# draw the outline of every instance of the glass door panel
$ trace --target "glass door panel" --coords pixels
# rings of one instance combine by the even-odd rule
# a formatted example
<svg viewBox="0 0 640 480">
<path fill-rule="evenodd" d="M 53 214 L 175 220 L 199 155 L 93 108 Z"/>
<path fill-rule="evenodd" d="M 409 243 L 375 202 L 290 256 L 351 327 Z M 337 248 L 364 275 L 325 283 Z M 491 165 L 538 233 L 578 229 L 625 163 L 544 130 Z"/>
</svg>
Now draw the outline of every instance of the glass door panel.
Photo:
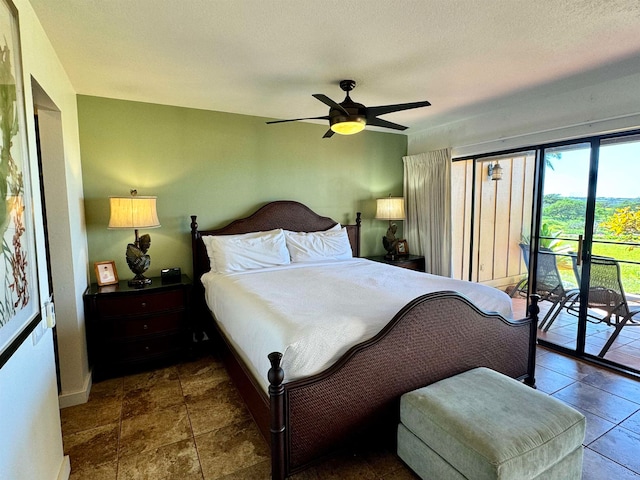
<svg viewBox="0 0 640 480">
<path fill-rule="evenodd" d="M 606 261 L 598 262 L 592 261 L 590 273 L 590 291 L 602 287 L 599 283 L 610 281 L 608 288 L 614 291 L 619 290 L 619 298 L 614 296 L 613 303 L 622 305 L 609 317 L 610 307 L 589 308 L 584 351 L 640 371 L 640 328 L 623 327 L 614 338 L 615 325 L 620 319 L 618 314 L 628 309 L 635 310 L 640 309 L 640 188 L 638 182 L 640 175 L 640 136 L 630 136 L 601 141 L 599 153 L 592 256 L 612 259 L 610 271 L 611 278 L 605 280 L 601 278 L 606 271 Z"/>
<path fill-rule="evenodd" d="M 578 251 L 582 248 L 580 244 L 585 235 L 585 221 L 589 188 L 589 177 L 591 158 L 591 146 L 588 142 L 543 150 L 544 159 L 541 214 L 539 228 L 535 239 L 538 243 L 537 278 L 535 291 L 541 296 L 539 322 L 538 338 L 573 350 L 577 350 L 578 326 L 577 309 L 571 312 L 563 306 L 571 299 L 578 300 L 579 272 Z"/>
</svg>

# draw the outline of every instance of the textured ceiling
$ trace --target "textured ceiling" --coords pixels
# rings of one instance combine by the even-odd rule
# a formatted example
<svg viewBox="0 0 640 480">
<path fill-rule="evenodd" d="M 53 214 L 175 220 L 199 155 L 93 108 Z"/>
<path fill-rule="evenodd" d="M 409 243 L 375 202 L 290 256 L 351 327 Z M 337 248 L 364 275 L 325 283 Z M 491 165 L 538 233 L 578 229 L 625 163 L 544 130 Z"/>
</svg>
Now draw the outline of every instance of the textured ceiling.
<svg viewBox="0 0 640 480">
<path fill-rule="evenodd" d="M 337 83 L 342 79 L 355 79 L 358 84 L 351 98 L 369 106 L 428 100 L 433 106 L 385 115 L 384 119 L 409 126 L 408 134 L 434 126 L 460 120 L 523 95 L 541 94 L 573 80 L 583 86 L 605 75 L 623 75 L 631 63 L 640 70 L 640 1 L 634 0 L 265 0 L 30 0 L 76 91 L 81 94 L 189 107 L 282 119 L 326 115 L 329 109 L 310 94 L 322 93 L 339 102 L 345 98 Z"/>
</svg>

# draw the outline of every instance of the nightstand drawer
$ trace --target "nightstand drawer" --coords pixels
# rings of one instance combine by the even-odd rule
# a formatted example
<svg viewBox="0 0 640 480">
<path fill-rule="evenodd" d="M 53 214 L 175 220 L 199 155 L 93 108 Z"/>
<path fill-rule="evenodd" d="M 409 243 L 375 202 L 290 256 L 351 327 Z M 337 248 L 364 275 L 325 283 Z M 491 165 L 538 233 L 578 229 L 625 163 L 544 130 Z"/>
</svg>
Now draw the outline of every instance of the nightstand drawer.
<svg viewBox="0 0 640 480">
<path fill-rule="evenodd" d="M 177 289 L 160 293 L 151 293 L 109 298 L 97 298 L 97 307 L 101 316 L 105 317 L 129 315 L 139 315 L 152 314 L 178 308 L 183 308 L 184 302 L 184 294 L 181 289 Z"/>
<path fill-rule="evenodd" d="M 178 334 L 172 335 L 164 335 L 145 338 L 135 341 L 121 342 L 115 343 L 115 349 L 118 353 L 117 360 L 123 362 L 139 359 L 147 359 L 156 356 L 163 356 L 172 352 L 177 352 L 184 348 L 184 335 Z"/>
<path fill-rule="evenodd" d="M 142 336 L 161 333 L 168 333 L 172 331 L 178 331 L 182 329 L 183 317 L 183 312 L 174 312 L 172 313 L 161 314 L 153 317 L 123 318 L 115 321 L 114 330 L 113 335 L 118 338 L 126 338 Z"/>
</svg>

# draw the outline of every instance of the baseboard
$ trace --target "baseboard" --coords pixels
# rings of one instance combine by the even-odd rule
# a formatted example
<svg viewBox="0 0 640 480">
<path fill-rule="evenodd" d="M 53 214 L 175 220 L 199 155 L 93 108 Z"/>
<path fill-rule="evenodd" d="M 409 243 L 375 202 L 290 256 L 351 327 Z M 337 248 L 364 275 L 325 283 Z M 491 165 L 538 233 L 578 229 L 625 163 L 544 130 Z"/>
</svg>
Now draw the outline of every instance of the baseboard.
<svg viewBox="0 0 640 480">
<path fill-rule="evenodd" d="M 64 408 L 73 406 L 85 403 L 88 401 L 89 396 L 92 385 L 92 375 L 90 370 L 85 379 L 83 387 L 80 391 L 72 392 L 69 393 L 63 392 L 58 396 L 59 402 L 59 408 Z"/>
<path fill-rule="evenodd" d="M 57 480 L 69 480 L 71 472 L 70 459 L 69 455 L 65 455 L 61 464 L 57 478 Z"/>
</svg>

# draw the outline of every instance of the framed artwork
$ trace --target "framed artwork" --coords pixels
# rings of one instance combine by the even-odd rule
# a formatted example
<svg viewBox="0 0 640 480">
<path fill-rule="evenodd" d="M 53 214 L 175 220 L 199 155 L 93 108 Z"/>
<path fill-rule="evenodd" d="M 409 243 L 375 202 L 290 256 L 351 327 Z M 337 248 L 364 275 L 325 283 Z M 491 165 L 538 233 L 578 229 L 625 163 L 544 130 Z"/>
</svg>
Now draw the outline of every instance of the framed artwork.
<svg viewBox="0 0 640 480">
<path fill-rule="evenodd" d="M 398 255 L 407 255 L 409 254 L 409 250 L 408 245 L 406 240 L 399 240 L 397 246 L 397 251 Z"/>
<path fill-rule="evenodd" d="M 119 281 L 116 268 L 114 261 L 104 261 L 100 262 L 95 262 L 94 265 L 98 286 L 114 285 L 118 283 Z"/>
<path fill-rule="evenodd" d="M 19 36 L 18 12 L 10 0 L 0 0 L 0 205 L 0 235 L 2 239 L 2 250 L 0 254 L 0 278 L 3 283 L 0 295 L 0 367 L 6 362 L 41 319 L 33 215 L 33 201 L 31 190 L 26 128 L 23 82 Z"/>
</svg>

